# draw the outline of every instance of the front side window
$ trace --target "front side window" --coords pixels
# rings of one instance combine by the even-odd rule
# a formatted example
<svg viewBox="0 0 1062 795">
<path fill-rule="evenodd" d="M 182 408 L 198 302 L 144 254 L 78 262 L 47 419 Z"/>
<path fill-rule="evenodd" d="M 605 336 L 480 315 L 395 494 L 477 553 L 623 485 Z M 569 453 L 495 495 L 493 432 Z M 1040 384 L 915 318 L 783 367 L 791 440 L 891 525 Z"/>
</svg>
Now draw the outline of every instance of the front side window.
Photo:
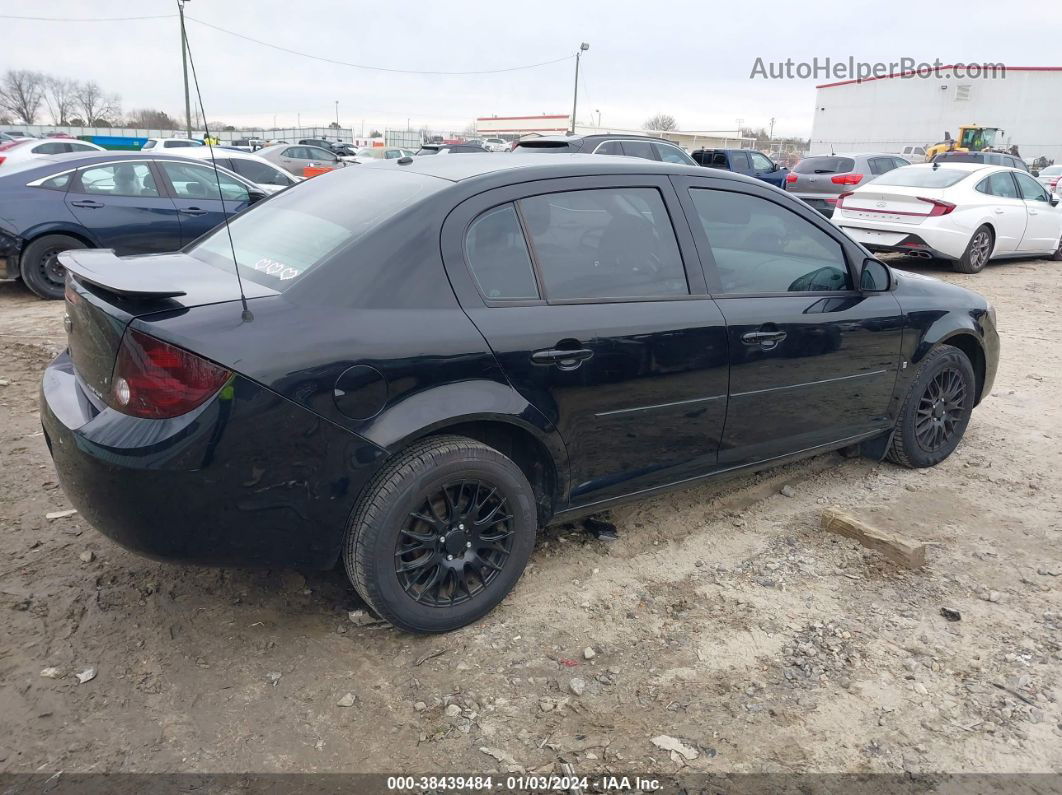
<svg viewBox="0 0 1062 795">
<path fill-rule="evenodd" d="M 1038 182 L 1027 174 L 1016 172 L 1012 172 L 1017 182 L 1023 199 L 1031 201 L 1050 202 L 1050 196 Z"/>
<path fill-rule="evenodd" d="M 750 152 L 749 155 L 752 161 L 752 165 L 755 170 L 769 172 L 773 170 L 773 164 L 766 156 L 759 152 Z"/>
<path fill-rule="evenodd" d="M 520 200 L 519 205 L 538 266 L 547 300 L 563 300 L 664 297 L 690 294 L 673 227 L 660 194 L 655 188 L 607 188 L 549 194 Z"/>
<path fill-rule="evenodd" d="M 156 197 L 160 195 L 150 168 L 147 163 L 122 163 L 86 168 L 80 172 L 80 192 L 87 194 L 134 197 L 139 196 Z"/>
<path fill-rule="evenodd" d="M 722 291 L 731 294 L 769 294 L 816 291 L 838 291 L 851 289 L 851 280 L 841 244 L 800 216 L 766 199 L 741 193 L 707 189 L 691 189 L 691 196 L 715 261 Z"/>
<path fill-rule="evenodd" d="M 690 156 L 676 146 L 657 143 L 653 145 L 661 161 L 686 165 L 697 165 Z"/>
<path fill-rule="evenodd" d="M 535 299 L 539 297 L 530 257 L 517 214 L 511 203 L 488 211 L 476 219 L 469 228 L 466 238 L 465 248 L 468 264 L 481 294 L 489 300 L 506 300 Z"/>
<path fill-rule="evenodd" d="M 334 162 L 338 161 L 338 157 L 331 152 L 325 150 L 318 147 L 308 147 L 309 151 L 310 159 L 318 161 L 330 162 Z"/>
<path fill-rule="evenodd" d="M 249 195 L 246 186 L 211 167 L 195 164 L 180 164 L 171 162 L 160 163 L 171 183 L 177 198 L 182 199 L 228 200 L 237 202 L 248 201 Z"/>
</svg>

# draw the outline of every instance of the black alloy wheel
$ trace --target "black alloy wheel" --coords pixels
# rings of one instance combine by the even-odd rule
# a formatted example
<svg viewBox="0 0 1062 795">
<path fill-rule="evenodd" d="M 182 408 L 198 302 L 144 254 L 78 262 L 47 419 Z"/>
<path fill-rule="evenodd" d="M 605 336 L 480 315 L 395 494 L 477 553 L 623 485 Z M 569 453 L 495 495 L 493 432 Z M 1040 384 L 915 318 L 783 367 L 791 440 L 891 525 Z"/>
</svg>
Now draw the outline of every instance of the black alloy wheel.
<svg viewBox="0 0 1062 795">
<path fill-rule="evenodd" d="M 478 480 L 460 481 L 442 485 L 409 514 L 407 525 L 399 530 L 395 554 L 395 571 L 405 592 L 419 603 L 439 607 L 450 607 L 475 598 L 502 572 L 511 554 L 514 530 L 507 500 L 498 486 Z"/>
<path fill-rule="evenodd" d="M 355 508 L 348 530 L 343 555 L 346 572 L 358 593 L 374 611 L 400 629 L 416 633 L 446 632 L 478 620 L 497 606 L 515 585 L 532 553 L 538 524 L 538 508 L 534 491 L 520 467 L 501 452 L 481 442 L 461 436 L 437 436 L 417 441 L 395 456 L 368 485 Z"/>
<path fill-rule="evenodd" d="M 929 467 L 941 462 L 953 452 L 962 438 L 969 423 L 976 397 L 976 378 L 971 361 L 961 349 L 948 345 L 942 345 L 928 352 L 918 367 L 898 417 L 888 454 L 890 460 L 907 467 Z"/>
</svg>

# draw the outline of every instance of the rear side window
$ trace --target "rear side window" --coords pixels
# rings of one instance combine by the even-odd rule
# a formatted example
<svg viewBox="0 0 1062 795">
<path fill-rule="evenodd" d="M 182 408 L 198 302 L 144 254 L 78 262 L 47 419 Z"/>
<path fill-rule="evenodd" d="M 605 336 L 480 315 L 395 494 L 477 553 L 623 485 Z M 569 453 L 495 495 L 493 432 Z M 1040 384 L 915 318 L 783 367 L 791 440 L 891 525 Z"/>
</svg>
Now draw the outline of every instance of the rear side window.
<svg viewBox="0 0 1062 795">
<path fill-rule="evenodd" d="M 625 155 L 644 159 L 655 160 L 653 148 L 649 142 L 643 141 L 629 141 L 622 141 L 622 144 Z"/>
<path fill-rule="evenodd" d="M 695 165 L 694 161 L 687 154 L 677 147 L 665 144 L 654 143 L 653 146 L 657 153 L 660 161 L 688 165 Z"/>
<path fill-rule="evenodd" d="M 469 228 L 465 244 L 467 261 L 481 294 L 489 300 L 502 300 L 537 299 L 539 295 L 533 272 L 532 264 L 517 214 L 511 203 L 488 211 L 476 219 Z"/>
<path fill-rule="evenodd" d="M 896 167 L 896 161 L 890 157 L 875 157 L 868 160 L 871 173 L 875 175 L 879 175 L 892 170 Z"/>
<path fill-rule="evenodd" d="M 992 175 L 978 183 L 976 188 L 979 192 L 999 197 L 1016 199 L 1018 198 L 1017 189 L 1009 172 L 1000 172 Z"/>
<path fill-rule="evenodd" d="M 62 142 L 47 142 L 33 147 L 32 151 L 36 154 L 58 154 L 68 152 L 70 151 L 67 145 Z"/>
<path fill-rule="evenodd" d="M 50 178 L 39 183 L 38 187 L 54 190 L 66 191 L 70 183 L 73 172 L 67 172 Z"/>
<path fill-rule="evenodd" d="M 86 168 L 80 171 L 80 192 L 85 194 L 133 197 L 156 197 L 160 195 L 150 168 L 146 163 L 122 163 Z"/>
<path fill-rule="evenodd" d="M 163 148 L 185 148 L 190 147 L 198 145 L 189 141 L 182 141 L 178 140 L 176 141 L 167 141 L 163 143 Z"/>
<path fill-rule="evenodd" d="M 847 157 L 829 156 L 811 156 L 801 160 L 794 169 L 795 173 L 812 174 L 848 173 L 855 170 L 855 160 Z"/>
<path fill-rule="evenodd" d="M 624 154 L 622 146 L 619 141 L 608 141 L 601 144 L 595 151 L 596 154 L 613 155 L 620 156 Z"/>
<path fill-rule="evenodd" d="M 747 194 L 707 189 L 691 189 L 691 196 L 711 250 L 723 293 L 751 294 L 849 290 L 851 279 L 840 243 L 798 215 L 768 200 Z"/>
<path fill-rule="evenodd" d="M 547 300 L 575 300 L 619 298 L 646 298 L 688 295 L 689 289 L 671 221 L 659 192 L 652 188 L 608 188 L 549 194 L 524 199 L 519 202 Z"/>
</svg>

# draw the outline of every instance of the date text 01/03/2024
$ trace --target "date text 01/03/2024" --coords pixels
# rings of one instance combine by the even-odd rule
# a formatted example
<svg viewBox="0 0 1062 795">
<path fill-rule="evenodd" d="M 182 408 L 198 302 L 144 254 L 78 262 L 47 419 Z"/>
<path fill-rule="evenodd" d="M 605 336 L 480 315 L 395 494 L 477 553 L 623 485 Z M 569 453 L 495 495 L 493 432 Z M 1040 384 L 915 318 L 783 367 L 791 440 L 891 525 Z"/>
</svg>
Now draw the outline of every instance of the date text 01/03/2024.
<svg viewBox="0 0 1062 795">
<path fill-rule="evenodd" d="M 387 789 L 391 791 L 407 791 L 439 790 L 482 791 L 500 790 L 509 791 L 569 791 L 575 789 L 585 790 L 591 787 L 598 790 L 654 792 L 660 789 L 660 783 L 658 779 L 636 776 L 608 775 L 592 781 L 586 776 L 567 775 L 563 776 L 537 776 L 511 775 L 501 779 L 490 775 L 476 776 L 443 775 L 439 776 L 391 776 L 387 778 Z"/>
</svg>

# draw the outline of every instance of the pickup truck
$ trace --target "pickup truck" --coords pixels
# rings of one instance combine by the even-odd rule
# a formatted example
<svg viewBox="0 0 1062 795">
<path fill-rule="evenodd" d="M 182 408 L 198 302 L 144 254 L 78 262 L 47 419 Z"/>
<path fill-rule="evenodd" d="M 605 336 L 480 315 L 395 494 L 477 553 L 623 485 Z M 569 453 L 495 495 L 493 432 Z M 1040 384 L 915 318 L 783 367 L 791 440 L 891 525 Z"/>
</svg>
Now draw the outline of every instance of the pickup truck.
<svg viewBox="0 0 1062 795">
<path fill-rule="evenodd" d="M 744 149 L 701 149 L 690 154 L 694 160 L 702 166 L 728 170 L 758 178 L 776 187 L 783 188 L 788 170 L 776 163 L 759 151 Z"/>
</svg>

